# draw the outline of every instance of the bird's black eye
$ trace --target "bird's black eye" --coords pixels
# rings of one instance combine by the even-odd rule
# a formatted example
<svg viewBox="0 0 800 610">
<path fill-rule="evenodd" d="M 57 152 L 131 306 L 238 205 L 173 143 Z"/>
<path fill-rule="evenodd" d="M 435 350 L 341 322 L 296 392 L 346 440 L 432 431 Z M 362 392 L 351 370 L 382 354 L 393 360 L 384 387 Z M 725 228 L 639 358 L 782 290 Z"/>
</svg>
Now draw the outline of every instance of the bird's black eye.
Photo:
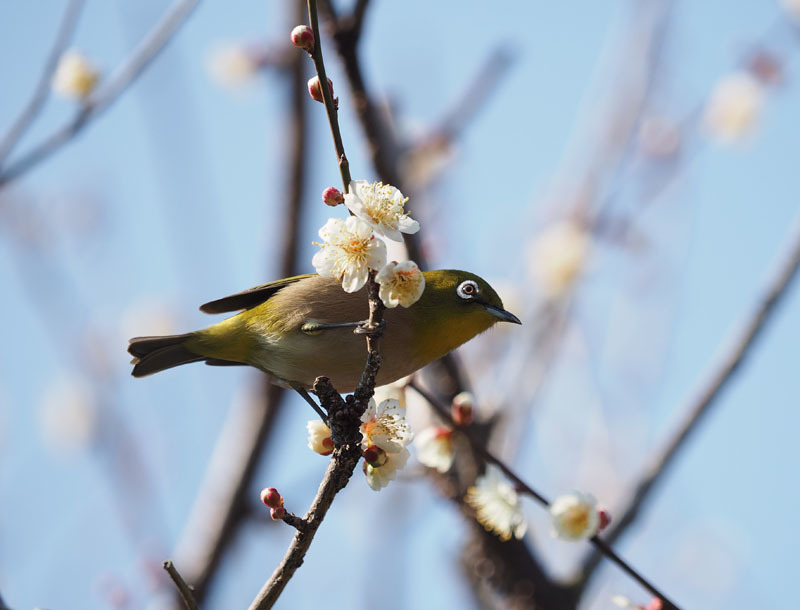
<svg viewBox="0 0 800 610">
<path fill-rule="evenodd" d="M 463 299 L 469 300 L 477 296 L 478 290 L 478 286 L 476 282 L 472 280 L 466 280 L 460 284 L 457 288 L 457 295 Z"/>
</svg>

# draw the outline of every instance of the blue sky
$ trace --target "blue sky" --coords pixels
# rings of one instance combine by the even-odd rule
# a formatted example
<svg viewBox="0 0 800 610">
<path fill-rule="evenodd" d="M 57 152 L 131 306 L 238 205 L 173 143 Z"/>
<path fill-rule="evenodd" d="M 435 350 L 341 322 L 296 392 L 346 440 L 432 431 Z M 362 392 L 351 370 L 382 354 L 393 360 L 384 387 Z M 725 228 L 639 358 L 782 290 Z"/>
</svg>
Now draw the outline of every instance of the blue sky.
<svg viewBox="0 0 800 610">
<path fill-rule="evenodd" d="M 11 608 L 108 608 L 109 591 L 126 590 L 134 607 L 158 607 L 142 557 L 160 563 L 178 540 L 225 416 L 258 384 L 254 371 L 185 367 L 142 381 L 128 377 L 127 336 L 146 333 L 164 309 L 178 332 L 208 323 L 197 304 L 274 278 L 283 182 L 285 84 L 273 73 L 234 93 L 218 86 L 207 74 L 207 56 L 220 41 L 283 42 L 288 37 L 283 2 L 204 2 L 148 72 L 77 139 L 9 188 L 10 212 L 0 216 L 0 318 L 5 321 L 0 369 L 0 591 Z M 775 2 L 675 2 L 656 107 L 675 120 L 699 106 L 717 80 L 731 71 L 757 39 L 787 60 L 783 84 L 769 94 L 755 134 L 739 147 L 720 146 L 700 132 L 687 141 L 691 155 L 675 184 L 640 218 L 649 246 L 645 257 L 602 243 L 576 294 L 573 327 L 518 452 L 517 469 L 549 497 L 580 486 L 612 505 L 624 496 L 624 484 L 680 418 L 681 406 L 733 325 L 749 311 L 798 211 L 800 130 L 793 30 Z M 450 168 L 423 205 L 433 220 L 422 228 L 434 245 L 435 267 L 461 267 L 510 284 L 524 283 L 527 246 L 547 219 L 564 213 L 551 196 L 579 168 L 617 67 L 615 50 L 637 2 L 431 3 L 373 2 L 363 43 L 366 73 L 376 93 L 394 102 L 409 130 L 435 125 L 458 98 L 483 60 L 500 43 L 513 50 L 515 61 L 498 90 L 459 140 Z M 738 375 L 618 549 L 685 608 L 790 608 L 798 535 L 797 444 L 800 347 L 797 290 L 792 288 Z M 472 607 L 455 562 L 467 527 L 424 480 L 406 480 L 376 495 L 357 477 L 340 498 L 279 607 L 308 607 L 325 588 L 352 581 L 356 607 Z M 36 0 L 0 8 L 0 131 L 19 112 L 36 80 L 65 3 Z M 88 1 L 74 43 L 106 70 L 116 64 L 169 4 L 150 0 L 137 4 Z M 90 444 L 61 450 L 44 433 L 42 412 L 48 393 L 92 375 L 83 345 L 92 338 L 108 371 L 104 387 L 94 389 L 98 431 Z M 289 529 L 255 522 L 248 525 L 223 569 L 209 608 L 247 605 L 286 548 Z M 305 448 L 305 421 L 312 416 L 299 402 L 284 413 L 283 433 L 267 453 L 256 487 L 275 486 L 301 510 L 311 499 L 325 462 Z M 311 271 L 312 240 L 329 213 L 316 195 L 339 178 L 321 106 L 313 119 L 308 215 L 304 220 L 305 269 Z M 342 106 L 342 128 L 354 177 L 373 178 L 339 68 L 331 56 L 328 61 Z M 604 566 L 586 598 L 584 608 L 606 608 L 617 591 L 639 600 L 644 594 L 613 566 Z M 567 572 L 576 553 L 549 539 L 541 509 L 527 505 L 538 546 L 558 573 Z M 71 115 L 71 104 L 54 98 L 19 148 L 25 149 Z M 379 574 L 330 568 L 344 540 L 352 541 L 348 562 L 384 556 L 387 569 Z M 609 472 L 587 466 L 606 433 Z M 23 240 L 28 221 L 51 236 L 34 249 Z M 128 480 L 131 454 L 123 448 L 131 441 L 145 481 Z M 636 205 L 636 184 L 626 184 L 621 206 Z"/>
</svg>

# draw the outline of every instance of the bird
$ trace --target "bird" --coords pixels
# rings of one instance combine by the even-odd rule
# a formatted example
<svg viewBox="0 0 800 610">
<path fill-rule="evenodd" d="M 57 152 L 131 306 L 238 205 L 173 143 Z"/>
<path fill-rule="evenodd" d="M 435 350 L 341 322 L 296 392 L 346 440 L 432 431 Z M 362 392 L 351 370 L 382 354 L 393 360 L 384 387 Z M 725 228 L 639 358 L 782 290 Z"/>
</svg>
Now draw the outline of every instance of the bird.
<svg viewBox="0 0 800 610">
<path fill-rule="evenodd" d="M 352 331 L 368 317 L 368 302 L 364 289 L 352 293 L 344 292 L 338 278 L 311 274 L 277 280 L 201 305 L 200 311 L 211 314 L 240 312 L 202 330 L 177 335 L 130 338 L 128 350 L 133 357 L 133 377 L 143 377 L 187 363 L 204 361 L 208 365 L 222 366 L 249 365 L 266 373 L 271 383 L 298 391 L 306 400 L 311 401 L 307 393 L 318 376 L 326 376 L 340 393 L 355 391 L 366 363 L 365 339 Z M 405 377 L 456 348 L 499 322 L 521 323 L 517 317 L 504 309 L 501 299 L 487 282 L 473 273 L 455 270 L 424 271 L 425 287 L 420 299 L 408 308 L 398 307 L 384 311 L 385 330 L 380 343 L 382 362 L 376 381 L 376 385 L 384 385 Z"/>
</svg>

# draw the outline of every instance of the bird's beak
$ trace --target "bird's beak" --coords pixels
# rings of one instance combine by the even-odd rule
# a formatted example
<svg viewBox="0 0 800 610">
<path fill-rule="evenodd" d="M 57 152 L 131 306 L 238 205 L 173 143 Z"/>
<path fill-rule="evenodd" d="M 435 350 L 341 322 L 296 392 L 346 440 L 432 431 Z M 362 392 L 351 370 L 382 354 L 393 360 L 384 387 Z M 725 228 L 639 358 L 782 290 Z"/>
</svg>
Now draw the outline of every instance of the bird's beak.
<svg viewBox="0 0 800 610">
<path fill-rule="evenodd" d="M 521 324 L 521 321 L 513 314 L 499 307 L 488 305 L 484 305 L 485 309 L 491 314 L 497 318 L 501 321 L 503 321 L 517 324 Z"/>
</svg>

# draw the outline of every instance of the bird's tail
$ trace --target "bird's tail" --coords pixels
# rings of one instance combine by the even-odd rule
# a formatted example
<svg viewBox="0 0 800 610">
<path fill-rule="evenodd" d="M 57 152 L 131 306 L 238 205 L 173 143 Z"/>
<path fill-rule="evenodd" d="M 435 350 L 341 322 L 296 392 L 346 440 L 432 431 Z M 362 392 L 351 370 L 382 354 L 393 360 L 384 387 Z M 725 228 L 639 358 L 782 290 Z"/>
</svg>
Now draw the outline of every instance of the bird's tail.
<svg viewBox="0 0 800 610">
<path fill-rule="evenodd" d="M 134 356 L 132 363 L 134 367 L 132 373 L 133 377 L 143 377 L 173 367 L 192 362 L 207 360 L 206 356 L 199 355 L 189 350 L 185 345 L 186 340 L 192 337 L 194 333 L 177 335 L 142 337 L 131 338 L 128 350 L 130 354 Z"/>
</svg>

